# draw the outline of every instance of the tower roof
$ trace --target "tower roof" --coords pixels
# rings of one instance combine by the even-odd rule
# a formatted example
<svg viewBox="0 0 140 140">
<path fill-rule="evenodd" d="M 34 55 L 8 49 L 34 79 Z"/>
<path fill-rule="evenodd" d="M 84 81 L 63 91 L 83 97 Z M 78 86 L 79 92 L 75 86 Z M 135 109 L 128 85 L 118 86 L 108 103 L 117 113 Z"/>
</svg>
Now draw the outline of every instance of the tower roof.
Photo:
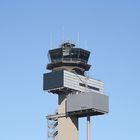
<svg viewBox="0 0 140 140">
<path fill-rule="evenodd" d="M 61 46 L 63 48 L 71 48 L 75 47 L 75 44 L 73 44 L 69 42 L 64 42 L 66 43 L 62 43 Z"/>
</svg>

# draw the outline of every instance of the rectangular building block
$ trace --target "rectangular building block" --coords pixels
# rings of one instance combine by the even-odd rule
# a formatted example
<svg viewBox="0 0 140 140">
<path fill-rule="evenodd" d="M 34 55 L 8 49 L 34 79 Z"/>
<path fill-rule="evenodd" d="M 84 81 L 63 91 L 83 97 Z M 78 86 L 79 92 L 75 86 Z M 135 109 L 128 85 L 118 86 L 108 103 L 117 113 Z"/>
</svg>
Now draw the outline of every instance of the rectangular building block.
<svg viewBox="0 0 140 140">
<path fill-rule="evenodd" d="M 73 94 L 67 96 L 67 104 L 66 109 L 68 114 L 72 115 L 76 115 L 80 117 L 81 115 L 81 117 L 86 116 L 89 114 L 90 115 L 101 115 L 109 112 L 108 100 L 108 96 L 101 94 L 93 92 L 89 92 L 85 93 Z"/>
<path fill-rule="evenodd" d="M 44 74 L 43 81 L 43 89 L 51 92 L 56 93 L 61 89 L 65 89 L 66 92 L 66 89 L 71 90 L 82 92 L 94 92 L 102 94 L 104 94 L 104 83 L 102 81 L 91 78 L 74 73 L 67 71 L 63 70 L 61 71 L 57 71 L 49 73 Z"/>
</svg>

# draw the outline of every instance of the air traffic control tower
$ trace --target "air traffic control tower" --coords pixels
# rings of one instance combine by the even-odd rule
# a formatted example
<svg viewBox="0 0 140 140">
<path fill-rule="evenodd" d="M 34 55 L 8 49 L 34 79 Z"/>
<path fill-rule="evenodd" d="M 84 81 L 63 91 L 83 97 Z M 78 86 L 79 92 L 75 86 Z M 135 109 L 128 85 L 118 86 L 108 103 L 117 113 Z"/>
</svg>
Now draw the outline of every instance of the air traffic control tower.
<svg viewBox="0 0 140 140">
<path fill-rule="evenodd" d="M 90 116 L 102 115 L 108 113 L 109 108 L 108 103 L 108 97 L 104 93 L 104 84 L 102 81 L 98 80 L 85 76 L 85 72 L 90 70 L 91 65 L 87 63 L 90 55 L 90 52 L 81 48 L 76 48 L 74 44 L 68 42 L 64 42 L 60 47 L 55 49 L 49 50 L 49 56 L 50 62 L 46 68 L 52 72 L 46 73 L 43 76 L 43 89 L 49 93 L 52 93 L 58 95 L 58 108 L 56 113 L 52 115 L 47 116 L 48 124 L 48 138 L 51 140 L 78 140 L 78 119 L 81 117 L 87 117 L 87 140 L 90 140 Z"/>
</svg>

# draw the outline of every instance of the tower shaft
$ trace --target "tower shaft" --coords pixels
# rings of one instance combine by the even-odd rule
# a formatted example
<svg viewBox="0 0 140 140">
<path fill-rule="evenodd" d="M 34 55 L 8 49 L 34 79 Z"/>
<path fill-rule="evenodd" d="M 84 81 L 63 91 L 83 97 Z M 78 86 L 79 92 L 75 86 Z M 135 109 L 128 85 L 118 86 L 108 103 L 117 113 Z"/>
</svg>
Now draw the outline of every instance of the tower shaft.
<svg viewBox="0 0 140 140">
<path fill-rule="evenodd" d="M 58 109 L 58 114 L 65 114 L 61 116 L 63 117 L 59 117 L 58 120 L 58 140 L 78 140 L 78 118 L 76 117 L 72 117 L 66 116 L 66 96 L 68 95 L 64 94 L 59 94 L 58 97 L 58 104 L 59 102 Z"/>
</svg>

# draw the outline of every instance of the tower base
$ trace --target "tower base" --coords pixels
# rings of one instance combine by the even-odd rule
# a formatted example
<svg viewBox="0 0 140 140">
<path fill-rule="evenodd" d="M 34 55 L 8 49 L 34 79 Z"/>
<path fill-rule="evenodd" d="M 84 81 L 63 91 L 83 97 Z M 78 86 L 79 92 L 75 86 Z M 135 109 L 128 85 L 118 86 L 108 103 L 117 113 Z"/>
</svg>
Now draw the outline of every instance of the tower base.
<svg viewBox="0 0 140 140">
<path fill-rule="evenodd" d="M 78 118 L 74 117 L 61 117 L 63 118 L 58 118 L 58 131 L 57 140 L 78 140 Z"/>
<path fill-rule="evenodd" d="M 59 94 L 58 97 L 58 105 L 59 103 L 58 110 L 58 115 L 65 114 L 61 117 L 58 117 L 58 136 L 57 134 L 58 139 L 56 140 L 78 140 L 78 117 L 74 116 L 71 117 L 67 116 L 66 115 L 66 107 L 67 97 L 66 99 L 67 94 Z"/>
</svg>

